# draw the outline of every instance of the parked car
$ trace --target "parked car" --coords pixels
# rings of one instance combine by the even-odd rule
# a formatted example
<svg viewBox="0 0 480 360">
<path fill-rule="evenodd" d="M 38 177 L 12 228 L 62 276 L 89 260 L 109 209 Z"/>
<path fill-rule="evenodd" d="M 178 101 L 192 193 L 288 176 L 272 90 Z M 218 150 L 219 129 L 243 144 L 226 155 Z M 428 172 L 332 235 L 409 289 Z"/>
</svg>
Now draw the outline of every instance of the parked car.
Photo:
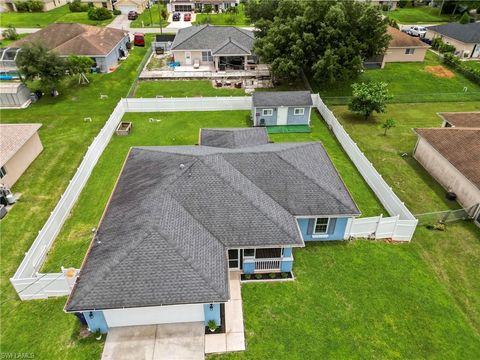
<svg viewBox="0 0 480 360">
<path fill-rule="evenodd" d="M 145 45 L 145 38 L 143 33 L 135 33 L 134 36 L 134 46 L 144 47 Z"/>
<path fill-rule="evenodd" d="M 407 34 L 418 37 L 424 37 L 426 33 L 427 29 L 425 27 L 419 26 L 412 26 L 411 28 L 407 30 Z"/>
<path fill-rule="evenodd" d="M 172 15 L 172 20 L 175 21 L 180 21 L 181 17 L 181 14 L 177 12 Z"/>
<path fill-rule="evenodd" d="M 191 21 L 191 14 L 189 13 L 185 13 L 184 16 L 184 21 Z"/>
<path fill-rule="evenodd" d="M 138 13 L 135 11 L 129 11 L 128 14 L 128 20 L 136 20 L 138 17 Z"/>
</svg>

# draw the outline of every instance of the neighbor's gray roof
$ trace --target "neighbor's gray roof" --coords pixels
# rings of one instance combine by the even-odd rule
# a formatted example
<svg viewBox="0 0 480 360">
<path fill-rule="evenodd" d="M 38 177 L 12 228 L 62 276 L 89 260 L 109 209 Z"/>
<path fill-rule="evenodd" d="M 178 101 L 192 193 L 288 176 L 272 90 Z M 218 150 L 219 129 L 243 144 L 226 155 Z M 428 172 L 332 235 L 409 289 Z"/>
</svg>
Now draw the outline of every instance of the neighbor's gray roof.
<svg viewBox="0 0 480 360">
<path fill-rule="evenodd" d="M 265 127 L 254 127 L 250 128 L 218 128 L 200 129 L 200 145 L 224 148 L 241 148 L 265 144 L 269 142 L 267 131 Z"/>
<path fill-rule="evenodd" d="M 203 25 L 201 26 L 194 26 L 183 28 L 179 30 L 172 45 L 172 50 L 211 50 L 213 55 L 250 55 L 252 51 L 254 42 L 254 35 L 252 31 L 241 29 L 236 27 L 220 26 Z"/>
<path fill-rule="evenodd" d="M 132 148 L 104 216 L 66 306 L 67 311 L 193 303 L 223 302 L 229 300 L 228 281 L 227 248 L 275 246 L 303 246 L 294 215 L 322 215 L 359 214 L 357 208 L 320 143 L 283 143 L 262 145 L 238 149 L 227 149 L 202 146 L 150 147 Z"/>
<path fill-rule="evenodd" d="M 253 104 L 255 107 L 262 106 L 309 106 L 313 105 L 310 91 L 280 91 L 274 92 L 267 91 L 265 92 L 254 92 L 253 97 Z"/>
<path fill-rule="evenodd" d="M 441 34 L 460 41 L 466 43 L 480 43 L 480 21 L 475 23 L 464 24 L 456 23 L 451 23 L 439 25 L 436 25 L 428 27 L 429 30 L 432 30 Z"/>
</svg>

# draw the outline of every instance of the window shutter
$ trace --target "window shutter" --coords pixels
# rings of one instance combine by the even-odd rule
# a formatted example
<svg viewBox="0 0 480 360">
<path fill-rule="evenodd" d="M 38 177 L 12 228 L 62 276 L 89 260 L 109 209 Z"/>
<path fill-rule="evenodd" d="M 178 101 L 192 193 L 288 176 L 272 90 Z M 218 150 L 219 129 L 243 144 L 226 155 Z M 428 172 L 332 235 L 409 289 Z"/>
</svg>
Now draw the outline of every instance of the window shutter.
<svg viewBox="0 0 480 360">
<path fill-rule="evenodd" d="M 312 235 L 314 231 L 315 221 L 317 219 L 311 218 L 313 219 L 309 219 L 308 222 L 307 231 L 307 235 Z"/>
<path fill-rule="evenodd" d="M 333 234 L 335 232 L 336 222 L 337 219 L 335 218 L 330 218 L 328 227 L 327 232 L 329 234 Z"/>
</svg>

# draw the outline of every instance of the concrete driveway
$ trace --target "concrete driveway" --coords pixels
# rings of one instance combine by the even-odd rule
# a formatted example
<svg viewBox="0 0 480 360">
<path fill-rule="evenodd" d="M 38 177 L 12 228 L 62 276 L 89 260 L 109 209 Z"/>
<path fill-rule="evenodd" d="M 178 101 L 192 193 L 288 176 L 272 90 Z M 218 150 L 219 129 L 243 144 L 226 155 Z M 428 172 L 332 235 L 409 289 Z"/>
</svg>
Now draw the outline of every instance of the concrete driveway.
<svg viewBox="0 0 480 360">
<path fill-rule="evenodd" d="M 191 322 L 184 323 L 138 326 L 111 328 L 107 336 L 102 356 L 102 360 L 128 360 L 132 359 L 139 360 L 196 360 L 204 359 L 204 322 Z"/>
</svg>

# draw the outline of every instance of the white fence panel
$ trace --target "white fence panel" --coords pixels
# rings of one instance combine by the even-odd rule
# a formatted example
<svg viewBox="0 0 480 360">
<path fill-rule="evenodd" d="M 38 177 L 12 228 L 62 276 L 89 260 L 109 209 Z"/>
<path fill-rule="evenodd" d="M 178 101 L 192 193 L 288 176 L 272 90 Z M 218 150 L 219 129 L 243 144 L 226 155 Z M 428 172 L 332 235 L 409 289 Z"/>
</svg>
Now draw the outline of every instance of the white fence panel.
<svg viewBox="0 0 480 360">
<path fill-rule="evenodd" d="M 350 229 L 349 235 L 352 237 L 373 238 L 378 225 L 378 223 L 381 217 L 377 217 L 359 218 L 353 220 Z"/>
<path fill-rule="evenodd" d="M 167 98 L 131 99 L 133 98 L 124 99 L 125 103 L 125 108 L 127 112 L 170 112 L 193 111 L 211 111 L 234 110 L 250 110 L 252 105 L 252 98 L 249 96 L 245 96 L 241 97 L 208 97 L 204 98 L 200 97 L 192 98 Z"/>
<path fill-rule="evenodd" d="M 40 274 L 35 277 L 16 279 L 11 279 L 11 282 L 20 298 L 22 300 L 43 299 L 54 296 L 64 296 L 70 294 L 70 288 L 63 273 L 51 273 L 47 274 Z"/>
<path fill-rule="evenodd" d="M 398 216 L 393 216 L 395 217 L 388 217 L 384 218 L 382 217 L 379 221 L 377 228 L 375 232 L 375 238 L 377 239 L 388 238 L 394 238 L 396 230 L 397 222 L 399 218 Z"/>
</svg>

